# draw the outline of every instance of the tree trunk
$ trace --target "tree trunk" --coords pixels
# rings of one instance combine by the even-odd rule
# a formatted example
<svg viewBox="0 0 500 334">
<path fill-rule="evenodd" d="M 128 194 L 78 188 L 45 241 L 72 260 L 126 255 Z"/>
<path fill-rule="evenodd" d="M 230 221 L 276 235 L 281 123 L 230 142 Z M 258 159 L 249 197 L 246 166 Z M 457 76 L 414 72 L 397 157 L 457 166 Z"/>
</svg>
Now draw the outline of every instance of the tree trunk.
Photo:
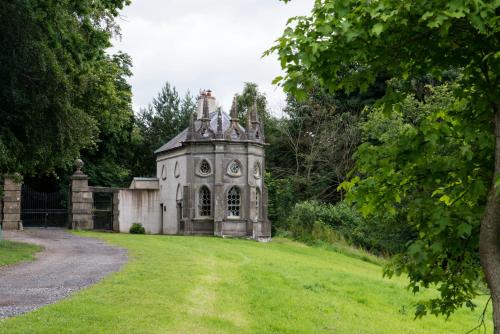
<svg viewBox="0 0 500 334">
<path fill-rule="evenodd" d="M 484 216 L 481 224 L 480 231 L 479 250 L 481 263 L 490 292 L 492 298 L 494 330 L 494 334 L 500 334 L 500 197 L 497 193 L 496 180 L 500 175 L 500 104 L 495 107 L 494 121 L 495 141 L 495 160 L 493 180 L 488 198 Z"/>
</svg>

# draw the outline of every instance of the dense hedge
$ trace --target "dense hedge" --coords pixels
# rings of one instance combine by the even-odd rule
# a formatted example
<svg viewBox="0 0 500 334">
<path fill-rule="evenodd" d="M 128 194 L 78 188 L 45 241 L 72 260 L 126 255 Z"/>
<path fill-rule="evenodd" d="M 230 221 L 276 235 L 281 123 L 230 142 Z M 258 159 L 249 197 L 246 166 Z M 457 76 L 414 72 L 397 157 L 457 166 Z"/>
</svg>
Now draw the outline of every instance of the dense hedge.
<svg viewBox="0 0 500 334">
<path fill-rule="evenodd" d="M 353 245 L 363 248 L 375 253 L 391 254 L 403 250 L 407 242 L 413 238 L 413 233 L 409 229 L 408 225 L 401 221 L 387 221 L 383 222 L 375 220 L 369 220 L 365 219 L 353 208 L 346 203 L 342 202 L 335 205 L 331 204 L 325 204 L 314 201 L 304 201 L 296 204 L 287 220 L 286 224 L 280 227 L 280 232 L 288 232 L 293 238 L 308 242 L 318 240 L 329 242 L 335 242 L 340 240 L 344 240 Z"/>
</svg>

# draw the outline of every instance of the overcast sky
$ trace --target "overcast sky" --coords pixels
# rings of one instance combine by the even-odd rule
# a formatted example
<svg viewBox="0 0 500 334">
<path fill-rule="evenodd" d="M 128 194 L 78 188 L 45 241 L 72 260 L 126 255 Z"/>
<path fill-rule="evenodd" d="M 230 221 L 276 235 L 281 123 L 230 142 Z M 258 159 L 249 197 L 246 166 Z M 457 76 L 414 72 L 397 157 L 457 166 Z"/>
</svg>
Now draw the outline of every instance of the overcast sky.
<svg viewBox="0 0 500 334">
<path fill-rule="evenodd" d="M 287 4 L 276 0 L 222 0 L 212 1 L 190 0 L 134 0 L 122 13 L 122 17 L 119 21 L 122 31 L 122 40 L 114 40 L 114 47 L 111 51 L 121 50 L 131 55 L 133 62 L 133 76 L 130 80 L 133 92 L 133 103 L 135 111 L 149 103 L 167 80 L 176 87 L 182 94 L 189 90 L 196 96 L 200 89 L 211 89 L 224 110 L 228 110 L 234 94 L 241 91 L 244 82 L 255 82 L 268 97 L 270 107 L 277 115 L 283 105 L 284 95 L 280 88 L 271 85 L 271 80 L 282 72 L 275 56 L 261 58 L 263 52 L 270 47 L 283 31 L 288 18 L 298 15 L 307 15 L 312 8 L 313 0 L 294 0 Z"/>
</svg>

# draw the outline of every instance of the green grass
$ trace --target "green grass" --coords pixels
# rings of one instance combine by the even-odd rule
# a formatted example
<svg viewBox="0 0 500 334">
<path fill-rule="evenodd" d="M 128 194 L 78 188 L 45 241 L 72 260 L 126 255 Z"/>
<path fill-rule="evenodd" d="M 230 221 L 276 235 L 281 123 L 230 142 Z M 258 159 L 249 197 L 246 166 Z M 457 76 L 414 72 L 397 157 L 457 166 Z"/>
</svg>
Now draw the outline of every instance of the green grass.
<svg viewBox="0 0 500 334">
<path fill-rule="evenodd" d="M 81 236 L 98 237 L 128 249 L 130 261 L 120 272 L 107 277 L 104 281 L 65 300 L 19 317 L 0 321 L 0 333 L 263 333 L 464 333 L 477 324 L 480 310 L 473 312 L 461 310 L 446 321 L 442 318 L 430 317 L 414 321 L 412 308 L 417 299 L 405 289 L 405 281 L 401 279 L 383 279 L 379 265 L 324 248 L 310 247 L 284 239 L 278 239 L 266 244 L 243 240 L 195 237 L 177 237 L 80 232 Z M 483 305 L 486 299 L 478 299 L 478 304 Z"/>
<path fill-rule="evenodd" d="M 34 259 L 34 254 L 42 249 L 42 247 L 35 245 L 4 240 L 0 240 L 0 266 L 8 265 L 20 262 L 30 261 Z"/>
</svg>

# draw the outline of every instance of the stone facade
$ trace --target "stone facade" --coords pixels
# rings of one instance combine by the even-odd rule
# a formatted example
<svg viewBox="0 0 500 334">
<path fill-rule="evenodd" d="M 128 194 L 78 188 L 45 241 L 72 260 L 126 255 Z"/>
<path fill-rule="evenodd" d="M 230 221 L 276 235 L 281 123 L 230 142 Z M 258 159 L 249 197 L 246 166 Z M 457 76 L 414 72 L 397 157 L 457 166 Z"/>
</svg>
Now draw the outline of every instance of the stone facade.
<svg viewBox="0 0 500 334">
<path fill-rule="evenodd" d="M 13 230 L 22 229 L 21 214 L 21 191 L 22 183 L 16 180 L 20 177 L 12 176 L 5 176 L 4 181 L 4 191 L 2 215 L 2 228 L 5 230 Z"/>
<path fill-rule="evenodd" d="M 198 111 L 191 116 L 189 127 L 156 151 L 157 178 L 135 178 L 128 189 L 89 187 L 89 177 L 82 172 L 83 162 L 76 160 L 77 171 L 71 176 L 69 212 L 70 225 L 75 230 L 90 230 L 94 228 L 94 193 L 112 193 L 112 230 L 127 233 L 133 223 L 142 223 L 147 233 L 156 234 L 208 235 L 249 237 L 259 240 L 268 240 L 271 235 L 271 226 L 267 216 L 267 190 L 264 182 L 265 158 L 265 144 L 264 129 L 259 119 L 255 104 L 247 114 L 245 127 L 239 124 L 237 107 L 234 101 L 229 115 L 216 108 L 215 99 L 209 91 L 201 94 L 198 101 Z M 3 215 L 3 229 L 22 229 L 21 214 L 21 183 L 17 183 L 14 178 L 6 177 L 5 181 L 3 203 L 0 211 Z M 96 194 L 96 200 L 103 196 Z"/>
<path fill-rule="evenodd" d="M 215 99 L 209 91 L 201 94 L 198 103 L 198 113 L 191 118 L 189 127 L 155 152 L 157 156 L 157 176 L 159 183 L 161 218 L 161 229 L 163 234 L 198 234 L 224 236 L 245 236 L 257 239 L 269 238 L 271 233 L 270 224 L 267 218 L 267 193 L 263 177 L 265 165 L 265 145 L 263 127 L 259 119 L 255 105 L 248 114 L 245 128 L 238 123 L 238 111 L 234 100 L 230 116 L 215 107 Z"/>
<path fill-rule="evenodd" d="M 72 229 L 77 230 L 89 230 L 93 229 L 93 194 L 91 189 L 88 184 L 88 176 L 81 171 L 83 164 L 80 159 L 77 163 L 77 171 L 71 176 L 71 188 L 70 217 Z"/>
<path fill-rule="evenodd" d="M 119 232 L 128 233 L 133 223 L 140 223 L 145 229 L 146 233 L 151 234 L 162 234 L 161 225 L 161 210 L 159 195 L 159 181 L 155 178 L 134 178 L 128 189 L 119 189 L 116 199 L 119 207 L 113 212 L 118 214 L 119 228 Z"/>
</svg>

